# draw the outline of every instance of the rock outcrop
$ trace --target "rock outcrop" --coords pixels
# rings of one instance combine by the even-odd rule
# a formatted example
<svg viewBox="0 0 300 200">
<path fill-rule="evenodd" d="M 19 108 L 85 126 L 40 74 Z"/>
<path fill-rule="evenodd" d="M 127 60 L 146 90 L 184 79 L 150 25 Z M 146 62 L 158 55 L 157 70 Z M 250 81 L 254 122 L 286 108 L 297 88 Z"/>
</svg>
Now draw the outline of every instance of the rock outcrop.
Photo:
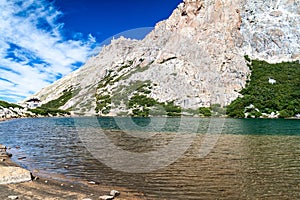
<svg viewBox="0 0 300 200">
<path fill-rule="evenodd" d="M 14 165 L 14 163 L 13 165 L 9 159 L 10 155 L 10 154 L 6 152 L 6 147 L 0 144 L 0 158 L 2 163 L 0 163 L 0 185 L 3 184 L 8 184 L 24 182 L 31 181 L 32 179 L 32 177 L 30 171 Z"/>
<path fill-rule="evenodd" d="M 0 184 L 6 184 L 19 183 L 24 182 L 31 181 L 31 173 L 27 170 L 20 167 L 4 166 L 0 166 L 0 171 L 1 169 L 0 176 Z"/>
<path fill-rule="evenodd" d="M 166 102 L 171 102 L 178 106 L 188 109 L 196 109 L 200 107 L 205 107 L 215 104 L 227 105 L 238 97 L 240 91 L 245 85 L 250 73 L 244 58 L 245 53 L 252 58 L 257 58 L 273 62 L 295 60 L 299 59 L 300 42 L 299 37 L 299 3 L 290 0 L 280 1 L 257 1 L 253 2 L 241 0 L 184 0 L 167 20 L 158 23 L 153 30 L 141 41 L 123 38 L 113 39 L 110 45 L 103 47 L 99 54 L 89 59 L 83 67 L 42 90 L 33 96 L 40 98 L 43 103 L 60 98 L 68 91 L 73 92 L 73 96 L 60 108 L 73 110 L 74 113 L 92 115 L 96 114 L 105 115 L 114 115 L 120 113 L 131 114 L 133 109 L 142 109 L 145 105 L 138 107 L 133 100 L 144 98 L 154 100 L 159 103 Z"/>
<path fill-rule="evenodd" d="M 34 116 L 35 115 L 26 109 L 22 108 L 12 108 L 14 107 L 5 108 L 0 106 L 0 120 L 3 119 L 3 120 L 6 119 L 17 118 L 30 116 Z"/>
</svg>

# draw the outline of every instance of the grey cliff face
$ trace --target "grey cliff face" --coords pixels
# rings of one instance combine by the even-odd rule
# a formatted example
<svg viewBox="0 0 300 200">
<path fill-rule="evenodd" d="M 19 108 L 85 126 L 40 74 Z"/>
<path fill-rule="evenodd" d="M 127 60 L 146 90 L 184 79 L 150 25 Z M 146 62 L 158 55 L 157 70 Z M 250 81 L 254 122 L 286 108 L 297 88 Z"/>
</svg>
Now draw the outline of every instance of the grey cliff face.
<svg viewBox="0 0 300 200">
<path fill-rule="evenodd" d="M 158 23 L 153 30 L 142 41 L 127 39 L 122 37 L 112 41 L 110 45 L 103 47 L 99 54 L 89 59 L 83 67 L 42 90 L 33 96 L 39 98 L 45 103 L 61 96 L 66 89 L 74 88 L 79 90 L 61 109 L 73 108 L 74 112 L 88 114 L 101 114 L 100 110 L 95 111 L 96 106 L 103 103 L 105 97 L 110 99 L 110 111 L 106 114 L 111 115 L 130 110 L 127 106 L 129 99 L 137 93 L 136 89 L 142 84 L 147 85 L 149 91 L 145 95 L 160 102 L 174 102 L 174 104 L 182 107 L 195 109 L 217 103 L 227 105 L 239 96 L 239 91 L 243 88 L 250 73 L 244 58 L 245 53 L 251 57 L 272 62 L 290 61 L 299 59 L 300 40 L 299 28 L 299 2 L 289 0 L 278 1 L 208 0 L 184 0 L 167 20 Z"/>
<path fill-rule="evenodd" d="M 284 61 L 299 60 L 300 58 L 300 1 L 292 0 L 267 0 L 263 1 L 246 1 L 243 7 L 242 17 L 243 21 L 241 28 L 241 33 L 244 39 L 242 50 L 243 49 L 245 53 L 256 59 L 265 60 L 271 63 L 276 63 Z"/>
</svg>

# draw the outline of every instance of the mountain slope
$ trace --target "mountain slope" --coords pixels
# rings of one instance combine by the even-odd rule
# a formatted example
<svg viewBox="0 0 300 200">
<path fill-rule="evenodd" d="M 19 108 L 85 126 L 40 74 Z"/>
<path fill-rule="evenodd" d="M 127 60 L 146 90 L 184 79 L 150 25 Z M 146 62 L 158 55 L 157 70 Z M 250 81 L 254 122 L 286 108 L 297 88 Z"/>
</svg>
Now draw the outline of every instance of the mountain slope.
<svg viewBox="0 0 300 200">
<path fill-rule="evenodd" d="M 99 54 L 89 59 L 83 67 L 42 90 L 33 96 L 40 98 L 43 104 L 54 100 L 56 108 L 68 109 L 76 114 L 95 115 L 93 114 L 108 115 L 143 113 L 147 115 L 151 112 L 160 114 L 181 108 L 197 109 L 215 104 L 227 105 L 239 96 L 239 92 L 244 88 L 250 72 L 243 55 L 247 54 L 252 58 L 257 58 L 273 62 L 289 61 L 299 59 L 299 3 L 290 0 L 280 1 L 271 1 L 248 3 L 242 0 L 216 0 L 212 1 L 196 0 L 186 0 L 178 6 L 167 20 L 158 23 L 153 30 L 142 41 L 126 39 L 122 37 L 111 41 L 110 45 L 103 47 Z M 64 99 L 62 103 L 57 103 L 59 99 Z"/>
</svg>

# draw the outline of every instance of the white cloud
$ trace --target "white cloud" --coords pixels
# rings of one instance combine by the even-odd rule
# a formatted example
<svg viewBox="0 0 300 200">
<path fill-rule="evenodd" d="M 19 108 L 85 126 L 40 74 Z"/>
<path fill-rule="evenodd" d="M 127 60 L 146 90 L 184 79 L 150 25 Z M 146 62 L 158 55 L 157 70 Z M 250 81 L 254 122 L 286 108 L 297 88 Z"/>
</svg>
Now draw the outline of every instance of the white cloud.
<svg viewBox="0 0 300 200">
<path fill-rule="evenodd" d="M 93 34 L 89 34 L 88 38 L 89 40 L 89 42 L 94 43 L 96 42 L 96 38 L 93 36 L 91 35 Z"/>
<path fill-rule="evenodd" d="M 19 1 L 1 0 L 0 3 L 0 84 L 0 99 L 7 98 L 11 99 L 13 96 L 17 102 L 27 96 L 39 90 L 55 80 L 58 75 L 65 75 L 71 72 L 74 68 L 74 64 L 85 62 L 87 58 L 93 51 L 92 47 L 96 44 L 96 39 L 90 34 L 86 41 L 71 39 L 65 39 L 62 33 L 64 25 L 56 21 L 62 14 L 47 1 L 43 0 L 26 0 Z"/>
</svg>

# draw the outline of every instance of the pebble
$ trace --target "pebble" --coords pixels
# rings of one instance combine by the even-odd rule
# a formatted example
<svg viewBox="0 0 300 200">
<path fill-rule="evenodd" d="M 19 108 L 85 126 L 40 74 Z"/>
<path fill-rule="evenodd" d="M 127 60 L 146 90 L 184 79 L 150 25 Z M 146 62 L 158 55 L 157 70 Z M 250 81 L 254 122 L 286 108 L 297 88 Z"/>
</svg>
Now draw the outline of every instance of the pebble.
<svg viewBox="0 0 300 200">
<path fill-rule="evenodd" d="M 22 160 L 27 158 L 26 157 L 19 157 L 18 160 Z"/>
<path fill-rule="evenodd" d="M 12 154 L 10 153 L 6 153 L 8 157 L 12 157 Z"/>
<path fill-rule="evenodd" d="M 18 199 L 18 196 L 17 196 L 12 195 L 7 197 L 12 200 Z"/>
<path fill-rule="evenodd" d="M 106 200 L 113 200 L 114 198 L 114 196 L 106 195 L 102 195 L 104 196 L 100 196 L 99 199 Z"/>
<path fill-rule="evenodd" d="M 116 190 L 111 190 L 110 193 L 110 195 L 116 197 L 120 195 L 120 192 Z"/>
<path fill-rule="evenodd" d="M 89 181 L 88 184 L 91 184 L 96 185 L 97 184 L 98 185 L 100 183 L 93 181 Z"/>
</svg>

